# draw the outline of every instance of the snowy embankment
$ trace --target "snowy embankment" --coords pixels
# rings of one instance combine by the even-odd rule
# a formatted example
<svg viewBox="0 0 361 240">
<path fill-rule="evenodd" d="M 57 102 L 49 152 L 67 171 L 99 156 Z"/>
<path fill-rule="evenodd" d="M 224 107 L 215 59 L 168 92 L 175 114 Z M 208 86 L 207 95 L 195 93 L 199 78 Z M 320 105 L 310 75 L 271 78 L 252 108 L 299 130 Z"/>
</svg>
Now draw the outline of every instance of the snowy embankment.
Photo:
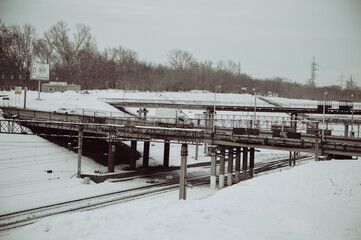
<svg viewBox="0 0 361 240">
<path fill-rule="evenodd" d="M 331 240 L 360 239 L 361 235 L 361 161 L 342 161 L 313 162 L 284 171 L 255 178 L 235 185 L 219 191 L 208 198 L 183 201 L 174 200 L 175 193 L 163 195 L 156 198 L 145 199 L 88 212 L 69 214 L 48 218 L 2 237 L 5 239 L 35 239 L 42 240 L 57 239 L 92 240 L 117 238 L 130 240 L 135 239 L 250 239 L 287 239 L 324 239 Z"/>
</svg>

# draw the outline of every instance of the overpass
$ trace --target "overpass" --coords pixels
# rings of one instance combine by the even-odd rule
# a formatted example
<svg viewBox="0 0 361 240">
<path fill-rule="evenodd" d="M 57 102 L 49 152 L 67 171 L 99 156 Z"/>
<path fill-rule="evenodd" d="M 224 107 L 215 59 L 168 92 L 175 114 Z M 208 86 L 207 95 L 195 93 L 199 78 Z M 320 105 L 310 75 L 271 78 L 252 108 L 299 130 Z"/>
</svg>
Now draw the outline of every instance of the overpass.
<svg viewBox="0 0 361 240">
<path fill-rule="evenodd" d="M 303 105 L 281 106 L 274 106 L 270 104 L 264 103 L 263 104 L 257 103 L 256 106 L 248 105 L 242 105 L 238 102 L 223 102 L 187 100 L 175 100 L 153 99 L 134 99 L 112 98 L 100 98 L 97 100 L 103 101 L 119 109 L 124 109 L 125 107 L 146 108 L 166 108 L 185 109 L 204 110 L 212 112 L 214 108 L 218 111 L 227 111 L 250 112 L 256 111 L 257 112 L 267 112 L 303 114 L 323 114 L 323 104 L 313 105 Z M 346 114 L 361 115 L 361 108 L 356 107 L 349 105 L 342 105 L 341 103 L 337 105 L 327 102 L 325 106 L 325 114 L 333 114 L 342 115 Z"/>
<path fill-rule="evenodd" d="M 350 156 L 361 156 L 361 138 L 326 135 L 321 139 L 320 130 L 316 131 L 318 122 L 296 120 L 279 122 L 265 121 L 252 125 L 252 120 L 198 119 L 189 119 L 185 122 L 181 122 L 176 119 L 163 119 L 155 118 L 143 119 L 135 117 L 118 117 L 75 115 L 59 114 L 43 111 L 15 108 L 3 108 L 4 115 L 13 120 L 1 120 L 2 126 L 1 132 L 6 132 L 6 124 L 16 124 L 29 128 L 34 133 L 45 135 L 49 134 L 63 136 L 77 136 L 80 128 L 89 137 L 115 141 L 135 140 L 146 141 L 167 141 L 190 144 L 200 144 L 204 143 L 218 145 L 272 149 L 288 151 L 316 153 L 315 151 L 325 154 L 332 154 Z M 316 142 L 320 142 L 320 149 L 316 150 Z"/>
<path fill-rule="evenodd" d="M 114 172 L 114 161 L 115 143 L 121 141 L 131 141 L 131 149 L 135 153 L 137 141 L 144 141 L 143 162 L 143 167 L 148 167 L 149 162 L 150 142 L 164 142 L 164 153 L 163 160 L 164 166 L 169 166 L 169 154 L 170 144 L 182 144 L 181 151 L 181 192 L 185 192 L 186 180 L 185 176 L 189 143 L 197 146 L 201 144 L 210 145 L 208 149 L 211 156 L 211 187 L 215 189 L 216 179 L 216 159 L 220 158 L 220 180 L 224 175 L 224 169 L 226 156 L 228 163 L 228 173 L 233 173 L 233 163 L 235 159 L 236 182 L 240 180 L 241 152 L 242 154 L 242 179 L 253 176 L 255 148 L 290 151 L 290 161 L 293 152 L 293 159 L 295 159 L 295 151 L 315 154 L 315 160 L 319 160 L 319 155 L 339 155 L 352 157 L 356 156 L 361 157 L 361 138 L 331 136 L 327 135 L 321 136 L 318 128 L 313 128 L 311 133 L 307 131 L 309 126 L 317 127 L 317 122 L 307 121 L 299 121 L 283 122 L 276 125 L 271 122 L 267 124 L 252 125 L 249 121 L 222 121 L 223 125 L 217 124 L 217 120 L 209 119 L 191 121 L 187 123 L 183 122 L 177 122 L 177 119 L 158 119 L 152 120 L 136 118 L 126 118 L 102 116 L 95 116 L 55 114 L 50 112 L 9 108 L 3 108 L 4 116 L 9 119 L 0 119 L 0 133 L 15 134 L 36 134 L 42 136 L 54 136 L 78 139 L 78 178 L 81 174 L 81 161 L 83 138 L 94 138 L 106 140 L 109 146 L 108 159 L 108 172 Z M 130 167 L 136 169 L 136 158 L 130 158 Z M 228 184 L 232 184 L 232 174 L 228 178 Z"/>
</svg>

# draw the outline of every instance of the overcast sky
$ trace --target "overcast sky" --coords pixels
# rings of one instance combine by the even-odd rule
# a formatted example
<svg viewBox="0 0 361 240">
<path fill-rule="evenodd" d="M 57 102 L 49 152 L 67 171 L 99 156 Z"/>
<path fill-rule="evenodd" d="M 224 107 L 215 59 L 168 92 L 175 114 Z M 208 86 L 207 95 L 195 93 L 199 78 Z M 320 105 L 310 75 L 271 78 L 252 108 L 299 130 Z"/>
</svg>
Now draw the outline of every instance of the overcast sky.
<svg viewBox="0 0 361 240">
<path fill-rule="evenodd" d="M 72 30 L 78 22 L 91 27 L 91 33 L 95 36 L 99 50 L 109 47 L 116 47 L 120 46 L 137 51 L 140 60 L 157 63 L 166 64 L 169 51 L 173 49 L 179 49 L 191 52 L 199 61 L 210 60 L 215 62 L 231 60 L 241 63 L 242 72 L 257 78 L 272 78 L 277 76 L 305 84 L 311 75 L 311 63 L 314 55 L 318 66 L 316 85 L 340 85 L 340 76 L 342 72 L 347 80 L 351 74 L 359 87 L 361 87 L 361 0 L 174 0 L 48 0 L 0 0 L 0 18 L 7 24 L 21 24 L 29 23 L 36 26 L 39 35 L 47 30 L 59 20 L 65 21 Z"/>
</svg>

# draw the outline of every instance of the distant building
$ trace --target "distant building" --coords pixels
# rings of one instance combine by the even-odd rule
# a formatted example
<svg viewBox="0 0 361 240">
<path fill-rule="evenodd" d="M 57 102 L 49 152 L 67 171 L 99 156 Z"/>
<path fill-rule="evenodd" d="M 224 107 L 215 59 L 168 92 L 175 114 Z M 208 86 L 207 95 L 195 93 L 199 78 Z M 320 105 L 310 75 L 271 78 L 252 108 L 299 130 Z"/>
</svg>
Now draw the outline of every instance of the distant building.
<svg viewBox="0 0 361 240">
<path fill-rule="evenodd" d="M 240 94 L 247 94 L 248 92 L 248 88 L 246 87 L 241 87 L 241 89 L 239 91 Z"/>
<path fill-rule="evenodd" d="M 42 84 L 42 88 L 41 91 L 44 92 L 63 92 L 71 90 L 74 91 L 79 91 L 81 90 L 81 86 L 80 85 L 72 84 L 67 84 L 67 82 L 48 82 L 50 83 L 46 83 Z"/>
</svg>

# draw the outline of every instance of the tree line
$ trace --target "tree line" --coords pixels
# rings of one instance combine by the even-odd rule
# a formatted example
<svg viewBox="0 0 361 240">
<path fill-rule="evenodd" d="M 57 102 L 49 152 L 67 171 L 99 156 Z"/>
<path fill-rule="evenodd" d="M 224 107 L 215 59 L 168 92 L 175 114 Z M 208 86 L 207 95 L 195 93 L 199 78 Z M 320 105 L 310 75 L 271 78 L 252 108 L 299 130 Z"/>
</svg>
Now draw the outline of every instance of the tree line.
<svg viewBox="0 0 361 240">
<path fill-rule="evenodd" d="M 351 95 L 361 97 L 361 91 L 356 85 L 352 85 L 345 89 L 338 86 L 318 87 L 300 84 L 283 78 L 261 79 L 255 79 L 248 75 L 241 72 L 241 64 L 230 60 L 214 62 L 210 61 L 198 61 L 193 54 L 183 50 L 175 49 L 169 51 L 167 58 L 169 64 L 165 65 L 140 61 L 136 52 L 120 46 L 99 51 L 96 45 L 96 39 L 91 33 L 90 28 L 83 24 L 77 24 L 73 35 L 65 21 L 58 21 L 40 36 L 38 35 L 35 27 L 29 24 L 21 26 L 16 24 L 6 25 L 0 18 L 0 59 L 1 89 L 8 90 L 20 85 L 35 90 L 37 86 L 37 81 L 29 81 L 29 67 L 32 62 L 46 63 L 50 65 L 50 80 L 79 84 L 82 89 L 117 89 L 147 91 L 175 91 L 204 90 L 213 92 L 217 85 L 221 86 L 220 91 L 226 93 L 238 93 L 242 87 L 247 87 L 248 92 L 266 95 L 271 92 L 283 97 L 322 99 L 324 92 L 328 91 L 328 99 L 341 100 L 348 100 Z"/>
</svg>

